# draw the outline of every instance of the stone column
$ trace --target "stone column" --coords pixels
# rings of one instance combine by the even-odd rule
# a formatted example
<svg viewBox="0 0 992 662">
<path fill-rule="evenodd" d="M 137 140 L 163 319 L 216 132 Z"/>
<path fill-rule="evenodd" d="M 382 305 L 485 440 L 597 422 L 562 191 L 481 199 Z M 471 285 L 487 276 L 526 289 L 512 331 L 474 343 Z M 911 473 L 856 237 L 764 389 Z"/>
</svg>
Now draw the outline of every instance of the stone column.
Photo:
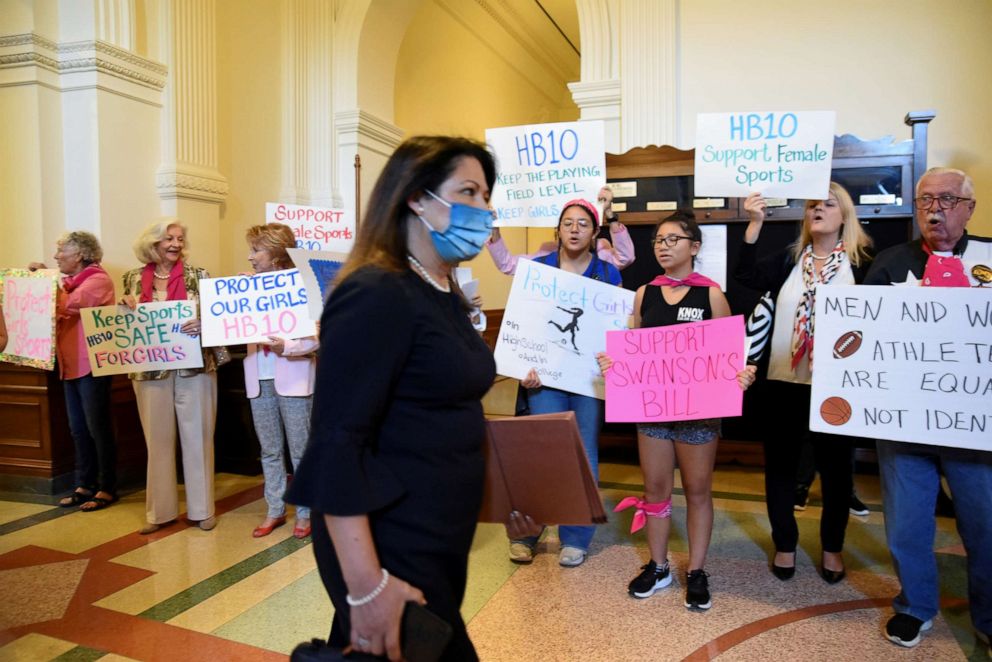
<svg viewBox="0 0 992 662">
<path fill-rule="evenodd" d="M 283 68 L 282 99 L 282 169 L 280 201 L 319 206 L 341 206 L 342 200 L 333 189 L 334 155 L 333 109 L 334 9 L 332 0 L 283 0 L 282 56 Z"/>
<path fill-rule="evenodd" d="M 219 267 L 219 208 L 228 193 L 227 180 L 218 170 L 216 62 L 216 0 L 171 0 L 161 3 L 160 40 L 169 75 L 164 94 L 162 118 L 162 161 L 155 178 L 163 214 L 178 217 L 187 224 L 193 246 L 191 261 L 215 272 Z"/>
</svg>

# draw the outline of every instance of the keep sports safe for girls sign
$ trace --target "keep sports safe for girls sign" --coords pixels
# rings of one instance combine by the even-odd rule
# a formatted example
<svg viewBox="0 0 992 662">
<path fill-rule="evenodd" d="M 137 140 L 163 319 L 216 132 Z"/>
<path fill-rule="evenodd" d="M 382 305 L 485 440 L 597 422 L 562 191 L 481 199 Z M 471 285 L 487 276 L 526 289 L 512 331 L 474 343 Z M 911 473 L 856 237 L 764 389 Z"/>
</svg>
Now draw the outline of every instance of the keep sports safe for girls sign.
<svg viewBox="0 0 992 662">
<path fill-rule="evenodd" d="M 565 202 L 581 197 L 595 205 L 599 189 L 606 183 L 604 123 L 599 120 L 506 127 L 486 130 L 486 141 L 494 152 L 499 166 L 499 172 L 491 195 L 491 205 L 496 213 L 495 226 L 555 227 Z"/>
<path fill-rule="evenodd" d="M 193 300 L 140 303 L 133 310 L 124 306 L 109 306 L 82 309 L 80 313 L 92 372 L 96 376 L 163 370 L 203 367 L 200 339 L 180 331 L 183 324 L 196 318 L 196 306 Z"/>
<path fill-rule="evenodd" d="M 823 199 L 828 195 L 836 115 L 834 111 L 779 112 L 764 112 L 699 114 L 697 120 L 694 177 L 695 196 L 744 197 L 753 192 L 761 192 L 764 197 Z"/>
</svg>

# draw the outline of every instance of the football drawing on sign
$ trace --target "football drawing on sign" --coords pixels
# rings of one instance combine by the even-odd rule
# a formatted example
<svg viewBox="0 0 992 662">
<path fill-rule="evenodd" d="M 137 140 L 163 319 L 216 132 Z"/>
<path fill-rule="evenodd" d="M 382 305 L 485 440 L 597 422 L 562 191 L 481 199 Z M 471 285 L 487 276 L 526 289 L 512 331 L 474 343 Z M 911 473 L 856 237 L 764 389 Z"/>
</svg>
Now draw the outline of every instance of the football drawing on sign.
<svg viewBox="0 0 992 662">
<path fill-rule="evenodd" d="M 847 358 L 856 353 L 861 346 L 863 341 L 863 333 L 859 330 L 853 330 L 845 333 L 838 338 L 834 346 L 833 354 L 834 358 L 838 359 Z"/>
<path fill-rule="evenodd" d="M 563 326 L 552 320 L 548 320 L 548 324 L 550 324 L 557 328 L 562 334 L 569 333 L 572 346 L 577 354 L 581 354 L 575 342 L 575 334 L 579 329 L 577 321 L 579 317 L 584 314 L 584 309 L 576 307 L 568 309 L 556 306 L 560 310 L 572 315 L 572 320 Z M 564 346 L 564 338 L 560 341 Z"/>
</svg>

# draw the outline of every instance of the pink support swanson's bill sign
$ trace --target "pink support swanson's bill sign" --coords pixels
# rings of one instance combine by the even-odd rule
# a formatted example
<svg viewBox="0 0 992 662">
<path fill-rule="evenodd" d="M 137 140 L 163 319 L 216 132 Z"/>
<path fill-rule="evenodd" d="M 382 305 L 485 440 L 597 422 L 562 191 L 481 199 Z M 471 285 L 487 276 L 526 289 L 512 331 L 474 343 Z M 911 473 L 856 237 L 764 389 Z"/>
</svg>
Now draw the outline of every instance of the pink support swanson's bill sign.
<svg viewBox="0 0 992 662">
<path fill-rule="evenodd" d="M 718 319 L 660 327 L 607 332 L 607 353 L 613 360 L 613 365 L 606 373 L 606 420 L 610 422 L 658 422 L 741 416 L 743 394 L 737 381 L 737 374 L 745 365 L 745 337 L 743 316 L 734 316 Z"/>
</svg>

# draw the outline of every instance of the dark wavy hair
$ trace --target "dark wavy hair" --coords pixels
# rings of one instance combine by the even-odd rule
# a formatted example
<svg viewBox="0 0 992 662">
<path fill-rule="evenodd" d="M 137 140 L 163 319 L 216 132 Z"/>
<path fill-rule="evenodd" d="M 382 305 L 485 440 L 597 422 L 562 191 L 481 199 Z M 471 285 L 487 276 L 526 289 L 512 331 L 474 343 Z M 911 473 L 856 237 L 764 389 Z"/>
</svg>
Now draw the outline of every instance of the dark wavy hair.
<svg viewBox="0 0 992 662">
<path fill-rule="evenodd" d="M 349 258 L 338 273 L 336 283 L 340 282 L 363 266 L 373 265 L 392 271 L 408 270 L 407 224 L 412 215 L 407 203 L 408 199 L 427 190 L 435 191 L 451 175 L 461 158 L 471 157 L 477 160 L 483 169 L 487 185 L 491 190 L 496 178 L 496 162 L 485 144 L 466 138 L 442 136 L 417 136 L 404 141 L 389 158 L 372 191 Z"/>
</svg>

